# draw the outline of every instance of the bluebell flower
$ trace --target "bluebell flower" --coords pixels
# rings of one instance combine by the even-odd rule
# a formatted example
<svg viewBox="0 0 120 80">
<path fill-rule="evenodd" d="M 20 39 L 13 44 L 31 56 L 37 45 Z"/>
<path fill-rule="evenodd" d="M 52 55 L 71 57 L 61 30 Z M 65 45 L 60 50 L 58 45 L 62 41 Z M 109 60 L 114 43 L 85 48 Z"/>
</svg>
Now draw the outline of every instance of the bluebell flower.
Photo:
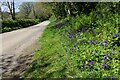
<svg viewBox="0 0 120 80">
<path fill-rule="evenodd" d="M 113 54 L 114 54 L 114 51 L 110 52 Z"/>
<path fill-rule="evenodd" d="M 106 47 L 109 45 L 106 43 L 104 43 L 103 46 Z"/>
<path fill-rule="evenodd" d="M 107 56 L 109 59 L 113 59 L 112 58 L 110 54 L 107 54 Z"/>
<path fill-rule="evenodd" d="M 110 57 L 110 54 L 106 54 L 107 57 Z"/>
<path fill-rule="evenodd" d="M 104 43 L 107 43 L 107 40 L 103 40 Z"/>
<path fill-rule="evenodd" d="M 55 26 L 58 28 L 62 27 L 62 25 L 64 24 L 60 23 Z"/>
<path fill-rule="evenodd" d="M 93 61 L 91 61 L 87 64 L 92 65 L 93 63 Z"/>
<path fill-rule="evenodd" d="M 80 42 L 76 42 L 74 45 L 74 47 L 79 44 L 80 44 Z"/>
<path fill-rule="evenodd" d="M 107 69 L 108 71 L 109 67 L 108 65 L 103 63 L 102 66 L 106 71 Z"/>
<path fill-rule="evenodd" d="M 103 77 L 106 78 L 108 78 L 108 76 Z"/>
<path fill-rule="evenodd" d="M 86 68 L 86 65 L 84 64 L 81 66 L 84 68 Z"/>
<path fill-rule="evenodd" d="M 104 60 L 107 60 L 107 57 L 111 59 L 113 58 L 109 55 L 111 54 L 107 54 L 104 56 Z"/>
<path fill-rule="evenodd" d="M 76 42 L 76 44 L 80 44 L 80 42 Z"/>
<path fill-rule="evenodd" d="M 90 40 L 91 45 L 93 42 L 94 44 L 94 40 Z"/>
<path fill-rule="evenodd" d="M 89 69 L 94 70 L 93 66 L 92 68 Z"/>
<path fill-rule="evenodd" d="M 115 79 L 117 77 L 115 76 L 111 76 L 112 79 Z"/>
<path fill-rule="evenodd" d="M 64 26 L 65 26 L 67 25 L 71 22 L 68 21 L 64 22 Z"/>
<path fill-rule="evenodd" d="M 94 30 L 94 35 L 96 35 L 97 34 Z"/>
<path fill-rule="evenodd" d="M 104 60 L 107 60 L 107 56 L 104 56 Z"/>
<path fill-rule="evenodd" d="M 72 35 L 70 35 L 69 38 L 76 38 Z"/>
<path fill-rule="evenodd" d="M 113 38 L 117 38 L 119 36 L 116 34 L 114 34 Z"/>
<path fill-rule="evenodd" d="M 89 76 L 92 76 L 92 74 L 89 74 Z"/>
<path fill-rule="evenodd" d="M 78 31 L 74 32 L 77 34 L 78 34 Z"/>
<path fill-rule="evenodd" d="M 103 63 L 102 66 L 103 67 L 106 65 Z"/>
</svg>

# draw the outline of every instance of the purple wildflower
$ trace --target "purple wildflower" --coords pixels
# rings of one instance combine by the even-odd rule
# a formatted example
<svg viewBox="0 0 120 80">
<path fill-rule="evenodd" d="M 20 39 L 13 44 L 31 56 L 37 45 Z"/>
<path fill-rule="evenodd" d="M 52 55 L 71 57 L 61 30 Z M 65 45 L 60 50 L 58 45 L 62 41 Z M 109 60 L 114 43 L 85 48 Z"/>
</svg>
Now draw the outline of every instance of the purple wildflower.
<svg viewBox="0 0 120 80">
<path fill-rule="evenodd" d="M 102 64 L 102 67 L 106 66 L 106 64 Z"/>
<path fill-rule="evenodd" d="M 104 57 L 104 60 L 107 60 L 107 58 L 112 59 L 111 55 L 110 54 L 106 54 Z"/>
<path fill-rule="evenodd" d="M 86 68 L 86 65 L 84 64 L 81 66 L 84 68 Z"/>
<path fill-rule="evenodd" d="M 113 54 L 114 54 L 114 51 L 110 52 Z"/>
<path fill-rule="evenodd" d="M 64 26 L 68 25 L 69 23 L 69 21 L 65 21 L 67 22 L 64 22 Z"/>
<path fill-rule="evenodd" d="M 108 76 L 103 77 L 106 78 L 108 78 Z"/>
<path fill-rule="evenodd" d="M 76 44 L 80 44 L 80 42 L 76 42 Z"/>
<path fill-rule="evenodd" d="M 111 76 L 112 80 L 113 79 L 117 78 L 115 76 Z"/>
<path fill-rule="evenodd" d="M 104 60 L 107 60 L 107 57 L 111 59 L 113 58 L 109 55 L 111 54 L 107 54 L 104 56 Z"/>
<path fill-rule="evenodd" d="M 107 60 L 107 56 L 106 57 L 105 55 L 104 60 Z"/>
<path fill-rule="evenodd" d="M 74 32 L 77 34 L 78 34 L 78 31 Z"/>
<path fill-rule="evenodd" d="M 76 38 L 72 35 L 70 35 L 69 38 Z"/>
<path fill-rule="evenodd" d="M 92 76 L 92 74 L 89 74 L 89 76 Z"/>
<path fill-rule="evenodd" d="M 107 40 L 103 40 L 104 43 L 107 43 Z"/>
<path fill-rule="evenodd" d="M 106 47 L 109 45 L 106 43 L 104 43 L 103 46 Z"/>
<path fill-rule="evenodd" d="M 94 41 L 95 40 L 90 40 L 91 45 Z"/>
<path fill-rule="evenodd" d="M 60 23 L 55 26 L 58 28 L 62 27 L 62 25 L 64 24 Z"/>
<path fill-rule="evenodd" d="M 112 59 L 111 55 L 109 54 L 106 55 L 106 56 L 111 59 Z"/>
<path fill-rule="evenodd" d="M 107 57 L 110 57 L 110 54 L 106 54 Z"/>
<path fill-rule="evenodd" d="M 108 68 L 110 67 L 106 64 L 102 64 L 102 67 L 106 70 L 110 69 Z"/>
<path fill-rule="evenodd" d="M 117 38 L 119 36 L 116 34 L 114 34 L 113 38 Z"/>
<path fill-rule="evenodd" d="M 97 34 L 94 30 L 94 35 L 96 35 Z"/>
<path fill-rule="evenodd" d="M 91 61 L 87 64 L 92 65 L 93 63 L 93 61 Z"/>
<path fill-rule="evenodd" d="M 75 46 L 81 43 L 79 42 L 77 42 L 73 45 Z"/>
<path fill-rule="evenodd" d="M 93 66 L 92 68 L 89 69 L 94 70 Z"/>
</svg>

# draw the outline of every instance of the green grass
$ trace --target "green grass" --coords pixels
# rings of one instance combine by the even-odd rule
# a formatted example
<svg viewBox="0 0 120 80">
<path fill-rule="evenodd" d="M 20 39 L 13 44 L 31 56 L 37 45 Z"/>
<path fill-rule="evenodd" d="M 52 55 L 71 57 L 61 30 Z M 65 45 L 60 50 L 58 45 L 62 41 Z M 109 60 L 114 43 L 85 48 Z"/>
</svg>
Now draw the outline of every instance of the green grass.
<svg viewBox="0 0 120 80">
<path fill-rule="evenodd" d="M 24 75 L 24 77 L 37 78 L 37 79 L 42 78 L 102 78 L 106 77 L 110 78 L 115 76 L 115 77 L 120 79 L 119 75 L 120 63 L 119 65 L 120 57 L 120 41 L 119 43 L 120 37 L 119 26 L 120 22 L 118 22 L 119 15 L 116 14 L 106 19 L 96 20 L 96 21 L 93 26 L 92 20 L 93 20 L 91 16 L 78 16 L 75 18 L 67 18 L 58 22 L 51 22 L 47 29 L 45 30 L 40 42 L 42 46 L 40 50 L 38 51 L 34 57 L 34 61 L 33 62 L 30 66 L 29 68 Z M 66 25 L 63 24 L 69 19 L 69 23 Z M 116 33 L 118 37 L 113 38 L 113 37 Z M 87 28 L 84 32 L 84 28 L 88 27 Z M 88 19 L 92 21 L 92 22 L 88 21 Z M 89 24 L 85 22 L 89 22 Z"/>
</svg>

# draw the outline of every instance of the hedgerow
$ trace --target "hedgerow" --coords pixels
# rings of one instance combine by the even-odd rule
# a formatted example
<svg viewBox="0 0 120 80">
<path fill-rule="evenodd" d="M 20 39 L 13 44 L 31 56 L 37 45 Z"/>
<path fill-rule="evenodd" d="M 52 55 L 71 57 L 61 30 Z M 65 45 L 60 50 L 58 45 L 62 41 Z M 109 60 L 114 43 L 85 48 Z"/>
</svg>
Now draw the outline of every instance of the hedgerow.
<svg viewBox="0 0 120 80">
<path fill-rule="evenodd" d="M 20 19 L 16 20 L 5 20 L 1 21 L 2 25 L 2 33 L 14 30 L 22 28 L 25 28 L 36 24 L 40 22 L 39 21 L 38 19 Z"/>
</svg>

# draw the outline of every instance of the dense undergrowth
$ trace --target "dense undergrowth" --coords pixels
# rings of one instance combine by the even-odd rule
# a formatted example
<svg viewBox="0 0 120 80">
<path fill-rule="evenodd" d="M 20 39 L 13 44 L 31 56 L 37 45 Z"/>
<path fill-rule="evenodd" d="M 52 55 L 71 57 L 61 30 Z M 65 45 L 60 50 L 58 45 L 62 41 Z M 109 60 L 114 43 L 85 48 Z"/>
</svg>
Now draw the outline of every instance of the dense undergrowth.
<svg viewBox="0 0 120 80">
<path fill-rule="evenodd" d="M 62 20 L 57 20 L 51 21 L 51 22 L 48 27 L 44 32 L 43 36 L 40 40 L 42 46 L 40 50 L 41 51 L 38 51 L 34 57 L 35 59 L 26 72 L 24 76 L 24 77 L 37 78 L 35 79 L 44 78 L 94 78 L 100 78 L 98 79 L 105 78 L 116 78 L 120 79 L 120 63 L 119 65 L 120 57 L 120 16 L 119 14 L 105 15 L 105 17 L 101 14 L 93 12 L 92 12 L 88 15 L 84 14 L 80 16 L 72 17 L 68 17 Z"/>
</svg>

